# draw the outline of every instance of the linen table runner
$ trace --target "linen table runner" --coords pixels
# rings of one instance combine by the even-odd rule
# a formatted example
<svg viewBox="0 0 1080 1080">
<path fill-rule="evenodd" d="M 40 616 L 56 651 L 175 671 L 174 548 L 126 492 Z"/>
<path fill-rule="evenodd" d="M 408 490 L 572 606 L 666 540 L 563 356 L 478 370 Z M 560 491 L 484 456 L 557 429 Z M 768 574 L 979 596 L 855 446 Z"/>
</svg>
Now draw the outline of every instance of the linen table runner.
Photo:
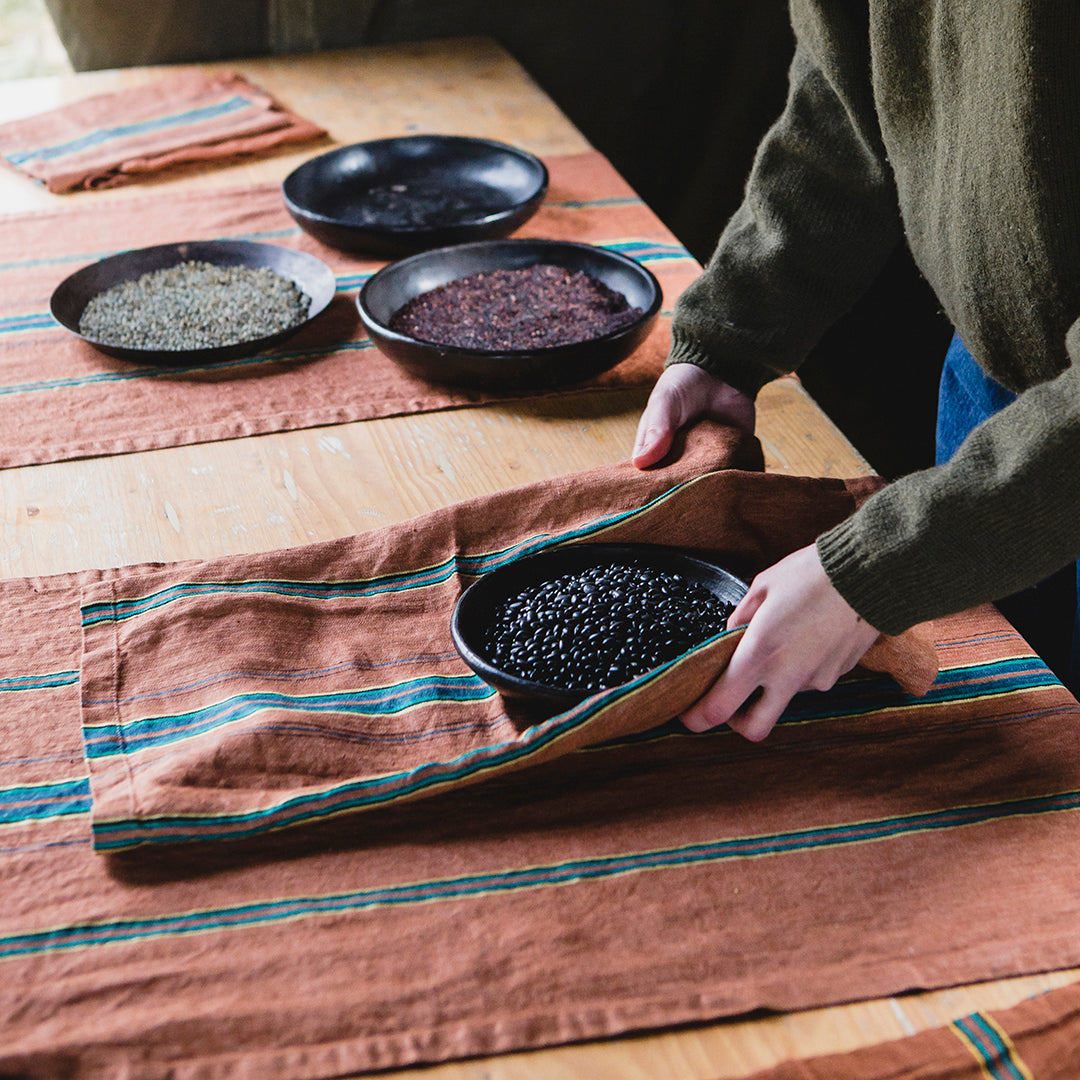
<svg viewBox="0 0 1080 1080">
<path fill-rule="evenodd" d="M 288 583 L 373 581 L 400 568 L 389 556 L 415 542 L 418 558 L 441 529 L 466 553 L 511 550 L 523 540 L 598 526 L 637 540 L 655 526 L 692 549 L 735 546 L 748 563 L 767 559 L 855 505 L 860 484 L 760 474 L 757 448 L 704 424 L 675 464 L 642 474 L 626 464 L 553 480 L 343 541 L 291 552 L 0 583 L 0 972 L 0 1075 L 319 1078 L 595 1038 L 771 1008 L 784 1010 L 1078 964 L 1080 906 L 1071 854 L 1080 838 L 1080 706 L 990 607 L 934 624 L 939 676 L 924 697 L 911 697 L 886 676 L 861 671 L 826 694 L 800 694 L 768 741 L 753 745 L 725 730 L 695 736 L 673 722 L 471 784 L 227 841 L 147 844 L 118 853 L 93 848 L 91 810 L 100 793 L 91 730 L 84 745 L 79 718 L 103 709 L 106 635 L 90 621 L 86 671 L 81 671 L 81 620 L 107 597 L 150 602 L 113 626 L 115 704 L 154 721 L 262 691 L 265 726 L 243 717 L 234 744 L 221 726 L 158 744 L 146 773 L 132 743 L 133 809 L 167 831 L 192 823 L 159 815 L 189 788 L 221 809 L 254 793 L 318 788 L 358 754 L 385 766 L 467 741 L 488 722 L 487 702 L 425 714 L 422 708 L 325 711 L 325 688 L 345 670 L 400 684 L 402 654 L 413 657 L 404 679 L 464 672 L 429 622 L 424 588 L 396 593 L 396 614 L 365 619 L 377 606 L 287 593 Z M 685 511 L 696 484 L 716 485 L 710 521 Z M 174 738 L 177 729 L 153 724 L 126 735 Z M 383 670 L 385 639 L 408 646 Z M 218 583 L 237 585 L 227 607 L 214 598 Z M 312 553 L 325 573 L 310 576 Z"/>
<path fill-rule="evenodd" d="M 1080 985 L 1074 984 L 1043 993 L 1009 1009 L 977 1012 L 954 1020 L 946 1026 L 855 1051 L 792 1062 L 755 1074 L 751 1080 L 1073 1080 L 1080 1075 Z"/>
<path fill-rule="evenodd" d="M 196 70 L 180 69 L 144 85 L 90 97 L 50 111 L 0 125 L 0 161 L 57 192 L 116 186 L 187 163 L 229 159 L 241 155 L 258 153 L 283 144 L 312 141 L 326 135 L 325 129 L 291 112 L 270 95 L 235 72 L 223 71 L 212 75 Z"/>
<path fill-rule="evenodd" d="M 365 333 L 355 307 L 356 292 L 383 263 L 333 251 L 304 234 L 286 213 L 277 184 L 181 195 L 162 187 L 152 194 L 106 205 L 8 217 L 0 236 L 0 467 L 165 447 L 531 396 L 440 387 L 410 374 L 377 351 Z M 333 267 L 339 292 L 327 310 L 278 348 L 258 357 L 184 367 L 145 366 L 105 356 L 59 326 L 47 311 L 54 287 L 77 268 L 118 251 L 161 243 L 210 239 L 240 239 L 266 242 L 306 250 Z M 656 273 L 664 291 L 664 308 L 650 336 L 630 358 L 586 385 L 616 388 L 650 386 L 661 369 L 669 341 L 669 308 L 701 268 L 600 154 L 589 153 L 549 159 L 550 185 L 544 206 L 516 235 L 581 241 L 609 247 L 641 261 Z"/>
</svg>

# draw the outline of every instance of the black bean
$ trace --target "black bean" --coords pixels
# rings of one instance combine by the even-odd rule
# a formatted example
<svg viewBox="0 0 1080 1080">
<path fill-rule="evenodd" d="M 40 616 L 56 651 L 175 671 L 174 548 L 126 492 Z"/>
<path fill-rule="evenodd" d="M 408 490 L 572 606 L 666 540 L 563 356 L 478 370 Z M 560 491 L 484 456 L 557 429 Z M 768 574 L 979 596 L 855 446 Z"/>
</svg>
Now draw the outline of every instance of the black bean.
<svg viewBox="0 0 1080 1080">
<path fill-rule="evenodd" d="M 570 573 L 525 589 L 501 603 L 494 612 L 483 644 L 490 660 L 510 673 L 529 680 L 573 690 L 592 691 L 621 684 L 672 659 L 724 630 L 733 605 L 718 598 L 706 587 L 682 575 L 634 564 L 612 564 Z"/>
</svg>

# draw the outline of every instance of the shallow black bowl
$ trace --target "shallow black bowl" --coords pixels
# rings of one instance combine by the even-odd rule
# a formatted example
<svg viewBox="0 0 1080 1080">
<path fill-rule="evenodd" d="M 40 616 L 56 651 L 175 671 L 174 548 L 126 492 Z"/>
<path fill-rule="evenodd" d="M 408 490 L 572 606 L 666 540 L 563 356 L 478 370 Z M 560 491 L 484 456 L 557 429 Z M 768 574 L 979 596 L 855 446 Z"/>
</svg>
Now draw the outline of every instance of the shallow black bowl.
<svg viewBox="0 0 1080 1080">
<path fill-rule="evenodd" d="M 136 249 L 103 259 L 73 273 L 54 290 L 49 304 L 53 317 L 74 334 L 108 355 L 148 363 L 171 365 L 207 362 L 252 355 L 274 346 L 297 332 L 325 309 L 335 295 L 336 281 L 333 271 L 317 258 L 306 253 L 274 245 L 243 241 L 192 241 Z M 144 349 L 113 345 L 90 338 L 79 331 L 79 323 L 86 306 L 92 298 L 118 284 L 137 279 L 146 273 L 174 266 L 187 261 L 198 261 L 220 266 L 266 267 L 294 283 L 311 300 L 307 320 L 273 335 L 229 345 L 179 350 Z"/>
<path fill-rule="evenodd" d="M 677 574 L 705 587 L 724 603 L 737 604 L 747 590 L 746 583 L 719 565 L 676 548 L 649 544 L 577 544 L 557 548 L 522 558 L 481 576 L 462 593 L 455 606 L 451 620 L 452 640 L 461 657 L 477 675 L 508 697 L 556 709 L 569 708 L 593 692 L 539 683 L 515 675 L 494 663 L 484 645 L 485 633 L 498 606 L 527 588 L 558 577 L 598 566 L 629 564 Z"/>
<path fill-rule="evenodd" d="M 335 149 L 303 163 L 284 180 L 282 192 L 286 208 L 300 226 L 323 243 L 339 249 L 399 256 L 456 243 L 508 235 L 534 214 L 545 197 L 549 172 L 540 160 L 526 151 L 495 141 L 464 136 L 418 135 L 376 140 Z"/>
<path fill-rule="evenodd" d="M 357 297 L 358 312 L 374 342 L 383 353 L 426 380 L 495 390 L 552 387 L 583 381 L 609 369 L 631 354 L 645 340 L 662 303 L 662 291 L 654 275 L 636 261 L 601 247 L 581 243 L 536 239 L 504 239 L 452 246 L 418 254 L 387 265 L 370 278 Z M 578 343 L 523 350 L 484 350 L 434 344 L 392 330 L 389 325 L 394 313 L 417 296 L 456 279 L 498 269 L 518 269 L 536 264 L 548 264 L 586 273 L 625 297 L 631 306 L 641 310 L 641 316 L 622 329 Z"/>
</svg>

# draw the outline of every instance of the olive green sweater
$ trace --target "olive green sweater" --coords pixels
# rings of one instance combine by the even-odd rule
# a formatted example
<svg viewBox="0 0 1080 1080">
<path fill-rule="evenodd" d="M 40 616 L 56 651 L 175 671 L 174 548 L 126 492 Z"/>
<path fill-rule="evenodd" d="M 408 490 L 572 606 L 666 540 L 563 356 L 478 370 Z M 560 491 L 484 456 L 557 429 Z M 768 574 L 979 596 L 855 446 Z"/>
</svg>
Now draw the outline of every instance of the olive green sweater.
<svg viewBox="0 0 1080 1080">
<path fill-rule="evenodd" d="M 894 245 L 905 241 L 972 355 L 998 381 L 1021 396 L 977 429 L 948 464 L 901 477 L 871 499 L 849 520 L 818 538 L 818 550 L 834 586 L 867 621 L 886 633 L 1010 594 L 1080 557 L 1080 229 L 1080 4 L 1073 0 L 790 0 L 797 42 L 786 109 L 760 145 L 742 204 L 726 228 L 704 274 L 677 303 L 669 362 L 693 362 L 752 396 L 775 376 L 795 369 L 828 326 L 858 298 L 880 270 Z M 867 341 L 866 363 L 875 363 L 874 342 Z"/>
</svg>

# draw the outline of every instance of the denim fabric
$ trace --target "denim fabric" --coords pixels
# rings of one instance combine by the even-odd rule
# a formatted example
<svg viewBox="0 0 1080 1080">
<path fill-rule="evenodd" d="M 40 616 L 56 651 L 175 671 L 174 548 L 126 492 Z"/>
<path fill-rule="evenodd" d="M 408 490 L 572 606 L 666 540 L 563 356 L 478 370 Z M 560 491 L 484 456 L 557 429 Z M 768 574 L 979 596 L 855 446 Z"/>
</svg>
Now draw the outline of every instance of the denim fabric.
<svg viewBox="0 0 1080 1080">
<path fill-rule="evenodd" d="M 939 389 L 938 410 L 936 433 L 936 463 L 941 464 L 949 460 L 969 432 L 982 421 L 1015 400 L 1016 395 L 999 384 L 984 372 L 967 350 L 959 336 L 954 334 L 945 358 Z"/>
<path fill-rule="evenodd" d="M 1080 563 L 1061 571 L 1037 585 L 999 601 L 997 605 L 1024 637 L 1074 693 L 1080 692 L 1080 610 L 1077 605 L 1077 596 L 1080 591 Z M 936 462 L 940 464 L 950 459 L 969 432 L 982 421 L 1012 402 L 1016 396 L 985 373 L 972 357 L 958 335 L 954 335 L 945 358 L 939 390 L 936 436 Z"/>
</svg>

